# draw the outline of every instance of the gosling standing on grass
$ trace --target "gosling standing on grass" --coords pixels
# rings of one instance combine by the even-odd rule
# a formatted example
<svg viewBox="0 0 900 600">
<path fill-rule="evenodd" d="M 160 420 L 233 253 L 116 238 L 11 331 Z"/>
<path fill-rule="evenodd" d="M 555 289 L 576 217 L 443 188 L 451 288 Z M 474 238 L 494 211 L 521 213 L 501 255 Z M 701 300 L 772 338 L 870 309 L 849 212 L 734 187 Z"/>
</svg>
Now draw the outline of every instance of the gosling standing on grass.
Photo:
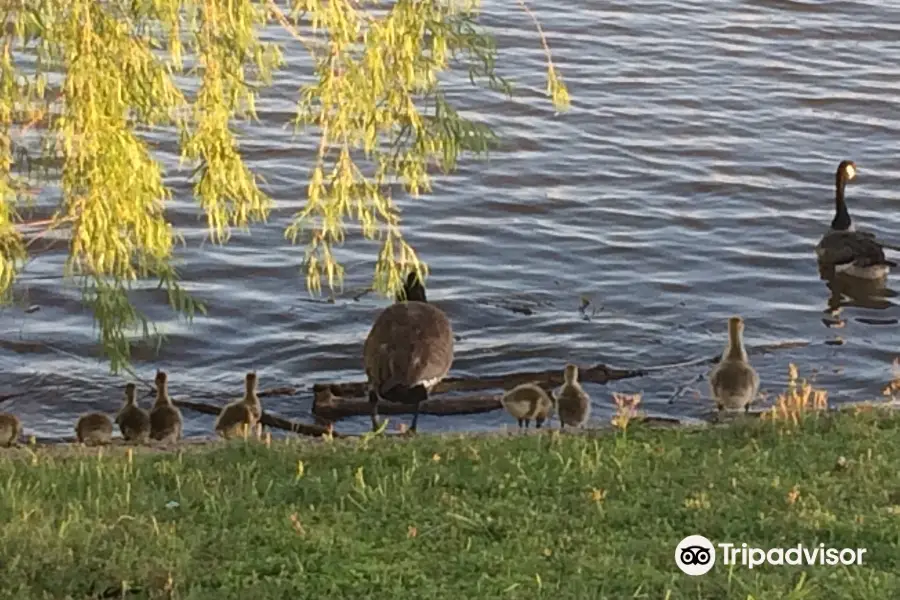
<svg viewBox="0 0 900 600">
<path fill-rule="evenodd" d="M 257 377 L 255 372 L 249 372 L 245 378 L 245 393 L 244 397 L 223 407 L 215 423 L 215 432 L 226 439 L 247 436 L 256 426 L 262 413 L 261 403 L 256 392 Z"/>
<path fill-rule="evenodd" d="M 141 444 L 148 443 L 151 430 L 151 423 L 149 413 L 137 405 L 136 388 L 135 383 L 128 383 L 125 387 L 125 398 L 124 403 L 117 415 L 115 420 L 125 440 Z"/>
<path fill-rule="evenodd" d="M 742 409 L 746 412 L 755 398 L 759 388 L 759 376 L 749 362 L 743 339 L 744 323 L 742 317 L 734 316 L 728 320 L 728 343 L 718 364 L 711 372 L 709 377 L 711 393 L 715 400 L 719 410 L 738 411 Z"/>
<path fill-rule="evenodd" d="M 5 447 L 9 447 L 17 443 L 21 432 L 21 425 L 20 421 L 15 415 L 8 413 L 0 413 L 0 446 Z"/>
<path fill-rule="evenodd" d="M 501 403 L 510 415 L 517 419 L 519 428 L 530 426 L 530 420 L 534 419 L 536 428 L 541 428 L 544 422 L 551 417 L 553 408 L 553 401 L 546 391 L 536 384 L 529 383 L 520 385 L 505 393 L 501 399 Z"/>
<path fill-rule="evenodd" d="M 183 423 L 182 415 L 169 396 L 167 389 L 167 374 L 162 371 L 157 371 L 155 382 L 157 390 L 156 400 L 150 414 L 151 430 L 150 437 L 154 440 L 166 443 L 173 443 L 179 441 L 182 435 Z"/>
<path fill-rule="evenodd" d="M 561 425 L 561 429 L 567 425 L 575 427 L 580 427 L 586 423 L 590 415 L 590 398 L 580 385 L 578 381 L 578 367 L 573 364 L 567 364 L 564 371 L 564 383 L 557 391 L 555 395 L 557 404 L 557 410 Z"/>
<path fill-rule="evenodd" d="M 113 430 L 113 424 L 109 416 L 103 413 L 94 412 L 83 415 L 79 418 L 75 427 L 76 437 L 79 442 L 88 446 L 96 446 L 110 444 Z"/>
</svg>

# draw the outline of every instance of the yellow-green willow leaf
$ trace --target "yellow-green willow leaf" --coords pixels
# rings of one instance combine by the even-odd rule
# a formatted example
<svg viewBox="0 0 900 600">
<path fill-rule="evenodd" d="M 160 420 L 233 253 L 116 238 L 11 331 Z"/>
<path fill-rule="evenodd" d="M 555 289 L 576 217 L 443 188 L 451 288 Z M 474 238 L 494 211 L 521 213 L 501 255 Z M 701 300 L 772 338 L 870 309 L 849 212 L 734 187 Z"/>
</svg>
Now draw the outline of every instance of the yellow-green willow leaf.
<svg viewBox="0 0 900 600">
<path fill-rule="evenodd" d="M 194 194 L 213 241 L 225 243 L 232 230 L 266 220 L 272 201 L 261 189 L 261 179 L 244 164 L 235 127 L 236 118 L 256 119 L 259 94 L 284 62 L 281 46 L 261 39 L 267 26 L 284 27 L 294 40 L 300 14 L 318 33 L 293 48 L 309 51 L 314 69 L 311 82 L 301 88 L 293 121 L 297 131 L 315 137 L 319 152 L 312 165 L 303 205 L 285 231 L 286 238 L 305 245 L 306 281 L 311 294 L 320 291 L 323 278 L 333 288 L 340 285 L 344 273 L 335 250 L 344 241 L 347 219 L 357 220 L 365 237 L 380 240 L 373 281 L 380 292 L 390 294 L 401 286 L 408 270 L 428 271 L 402 237 L 400 211 L 390 193 L 399 186 L 414 195 L 429 191 L 431 168 L 453 169 L 462 153 L 488 151 L 493 136 L 487 127 L 471 123 L 441 103 L 441 75 L 452 64 L 468 65 L 469 77 L 509 93 L 508 85 L 494 72 L 495 47 L 475 24 L 477 0 L 398 0 L 389 4 L 352 0 L 143 0 L 136 2 L 19 0 L 8 7 L 6 35 L 16 39 L 0 48 L 0 293 L 8 290 L 26 253 L 12 220 L 15 200 L 26 186 L 11 172 L 11 146 L 2 142 L 20 115 L 45 115 L 38 133 L 41 156 L 32 164 L 56 163 L 62 197 L 52 226 L 71 226 L 72 236 L 64 273 L 78 278 L 97 321 L 99 341 L 114 370 L 127 363 L 131 332 L 150 330 L 147 320 L 128 302 L 130 282 L 143 277 L 157 278 L 166 289 L 171 306 L 189 316 L 203 309 L 178 287 L 178 273 L 170 266 L 175 238 L 184 239 L 165 219 L 164 204 L 172 197 L 155 151 L 146 144 L 146 131 L 169 132 L 180 141 L 180 164 L 189 170 Z M 541 35 L 548 58 L 548 93 L 558 111 L 569 104 L 569 96 Z M 38 60 L 19 64 L 14 49 L 27 46 Z M 45 98 L 51 75 L 60 98 Z"/>
</svg>

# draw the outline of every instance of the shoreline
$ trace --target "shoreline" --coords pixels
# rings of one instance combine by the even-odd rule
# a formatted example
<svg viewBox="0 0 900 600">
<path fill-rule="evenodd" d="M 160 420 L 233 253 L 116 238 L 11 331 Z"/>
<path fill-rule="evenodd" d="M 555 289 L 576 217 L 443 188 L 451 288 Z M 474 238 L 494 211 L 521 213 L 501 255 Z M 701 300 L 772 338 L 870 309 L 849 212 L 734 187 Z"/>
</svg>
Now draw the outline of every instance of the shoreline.
<svg viewBox="0 0 900 600">
<path fill-rule="evenodd" d="M 593 423 L 590 427 L 559 429 L 557 422 L 539 429 L 519 430 L 513 421 L 504 429 L 489 430 L 420 432 L 413 437 L 393 429 L 371 437 L 368 433 L 352 434 L 347 433 L 332 438 L 302 435 L 281 431 L 280 435 L 267 437 L 268 431 L 261 438 L 249 437 L 245 443 L 261 445 L 293 445 L 355 444 L 374 439 L 386 439 L 396 442 L 406 442 L 417 439 L 450 440 L 454 439 L 509 438 L 517 436 L 549 436 L 558 435 L 602 438 L 615 435 L 620 431 L 609 421 Z M 24 442 L 8 448 L 0 448 L 0 460 L 6 455 L 19 454 L 26 456 L 50 454 L 64 456 L 126 455 L 130 449 L 133 454 L 175 454 L 181 451 L 193 451 L 211 449 L 243 441 L 239 440 L 227 441 L 211 435 L 186 437 L 176 444 L 149 443 L 140 445 L 129 443 L 120 437 L 114 437 L 110 444 L 99 446 L 85 446 L 71 438 L 55 439 L 37 438 L 34 443 Z M 772 408 L 746 413 L 713 413 L 709 420 L 693 419 L 689 421 L 668 417 L 637 415 L 630 418 L 630 426 L 649 430 L 658 429 L 669 429 L 686 432 L 744 425 L 766 419 Z M 849 402 L 817 411 L 811 410 L 805 414 L 828 416 L 867 411 L 894 414 L 900 410 L 900 400 Z"/>
<path fill-rule="evenodd" d="M 258 395 L 265 403 L 265 399 L 291 396 L 299 402 L 312 402 L 306 421 L 264 410 L 262 422 L 265 426 L 288 434 L 295 433 L 311 436 L 320 436 L 326 432 L 328 423 L 334 424 L 334 437 L 357 437 L 363 433 L 342 433 L 339 425 L 342 420 L 357 417 L 369 417 L 370 408 L 365 392 L 366 381 L 321 382 L 298 386 L 281 384 L 259 390 Z M 548 390 L 562 383 L 562 367 L 529 371 L 511 371 L 503 373 L 447 377 L 436 386 L 435 390 L 421 406 L 421 413 L 436 416 L 456 417 L 503 412 L 500 402 L 501 391 L 523 382 L 537 383 Z M 580 380 L 604 385 L 614 381 L 633 379 L 688 367 L 717 364 L 721 357 L 719 353 L 667 363 L 635 367 L 617 367 L 602 362 L 580 365 Z M 667 402 L 654 407 L 651 418 L 674 425 L 716 420 L 712 404 L 699 415 L 683 415 L 666 410 L 666 405 L 672 405 L 691 388 L 692 382 L 678 386 Z M 183 411 L 215 417 L 228 402 L 234 400 L 234 396 L 174 394 L 171 400 Z M 749 355 L 759 355 L 813 345 L 811 340 L 787 339 L 780 341 L 746 346 Z M 389 417 L 408 416 L 414 412 L 412 406 L 381 401 L 378 414 Z M 64 428 L 60 436 L 38 435 L 37 442 L 42 445 L 73 443 L 75 438 Z M 28 394 L 32 388 L 0 395 L 0 413 L 6 404 Z M 156 395 L 152 382 L 139 377 L 135 381 L 144 388 L 141 403 Z M 198 427 L 192 438 L 215 434 Z M 79 413 L 71 413 L 72 425 L 76 422 Z M 102 411 L 112 416 L 117 408 Z"/>
</svg>

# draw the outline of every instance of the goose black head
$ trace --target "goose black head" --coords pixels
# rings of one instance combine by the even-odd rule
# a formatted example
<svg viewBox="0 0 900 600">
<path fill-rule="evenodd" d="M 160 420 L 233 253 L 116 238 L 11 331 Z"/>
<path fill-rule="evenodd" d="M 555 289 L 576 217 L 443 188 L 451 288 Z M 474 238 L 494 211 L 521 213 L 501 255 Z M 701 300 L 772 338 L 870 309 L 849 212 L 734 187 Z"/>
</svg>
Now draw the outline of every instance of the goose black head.
<svg viewBox="0 0 900 600">
<path fill-rule="evenodd" d="M 836 173 L 838 180 L 842 181 L 845 183 L 851 181 L 856 177 L 857 171 L 856 164 L 850 160 L 843 160 L 839 165 Z"/>
<path fill-rule="evenodd" d="M 849 214 L 845 200 L 844 190 L 846 183 L 853 180 L 857 173 L 857 168 L 855 162 L 848 160 L 843 160 L 838 166 L 836 173 L 835 184 L 835 216 L 830 227 L 836 231 L 848 231 L 852 230 L 852 220 Z"/>
<path fill-rule="evenodd" d="M 408 301 L 427 302 L 425 290 L 419 277 L 415 271 L 411 271 L 408 275 L 405 283 L 403 287 L 403 292 L 397 295 L 397 302 Z"/>
</svg>

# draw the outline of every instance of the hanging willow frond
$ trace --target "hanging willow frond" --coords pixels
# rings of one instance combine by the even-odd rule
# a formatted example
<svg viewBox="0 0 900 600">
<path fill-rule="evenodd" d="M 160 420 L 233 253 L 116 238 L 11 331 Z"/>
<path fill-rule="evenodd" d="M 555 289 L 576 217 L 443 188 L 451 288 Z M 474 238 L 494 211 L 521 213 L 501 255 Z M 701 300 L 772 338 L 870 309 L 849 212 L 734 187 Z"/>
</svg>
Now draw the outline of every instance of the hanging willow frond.
<svg viewBox="0 0 900 600">
<path fill-rule="evenodd" d="M 135 281 L 154 278 L 167 289 L 171 307 L 189 318 L 202 307 L 185 293 L 171 264 L 177 233 L 166 219 L 163 206 L 172 197 L 160 162 L 143 136 L 149 128 L 164 128 L 180 141 L 182 163 L 192 168 L 193 191 L 214 242 L 226 243 L 232 231 L 266 219 L 273 204 L 242 157 L 235 121 L 254 118 L 257 99 L 284 61 L 281 45 L 262 40 L 267 27 L 281 27 L 313 58 L 313 82 L 300 89 L 294 126 L 318 136 L 318 153 L 310 169 L 305 205 L 284 233 L 306 249 L 306 283 L 310 292 L 342 284 L 343 270 L 335 251 L 345 240 L 347 222 L 357 221 L 365 238 L 380 240 L 373 283 L 386 296 L 400 288 L 407 269 L 428 270 L 403 237 L 400 213 L 389 190 L 402 189 L 414 196 L 430 192 L 433 170 L 451 171 L 464 153 L 484 154 L 496 144 L 487 126 L 465 119 L 451 106 L 441 88 L 441 74 L 451 69 L 464 70 L 473 82 L 510 93 L 510 86 L 495 71 L 496 47 L 477 25 L 478 0 L 397 0 L 386 5 L 369 0 L 16 0 L 0 4 L 0 233 L 0 294 L 7 296 L 28 253 L 16 221 L 17 206 L 29 188 L 32 167 L 57 164 L 61 200 L 50 226 L 70 226 L 71 240 L 65 275 L 79 281 L 98 325 L 98 337 L 114 371 L 128 364 L 131 334 L 151 335 L 152 325 L 131 304 L 128 293 Z M 554 65 L 543 32 L 535 21 L 547 58 L 549 95 L 559 110 L 568 106 L 568 94 Z M 14 167 L 21 152 L 30 171 L 23 175 Z M 36 134 L 39 138 L 36 158 L 25 149 Z"/>
</svg>

